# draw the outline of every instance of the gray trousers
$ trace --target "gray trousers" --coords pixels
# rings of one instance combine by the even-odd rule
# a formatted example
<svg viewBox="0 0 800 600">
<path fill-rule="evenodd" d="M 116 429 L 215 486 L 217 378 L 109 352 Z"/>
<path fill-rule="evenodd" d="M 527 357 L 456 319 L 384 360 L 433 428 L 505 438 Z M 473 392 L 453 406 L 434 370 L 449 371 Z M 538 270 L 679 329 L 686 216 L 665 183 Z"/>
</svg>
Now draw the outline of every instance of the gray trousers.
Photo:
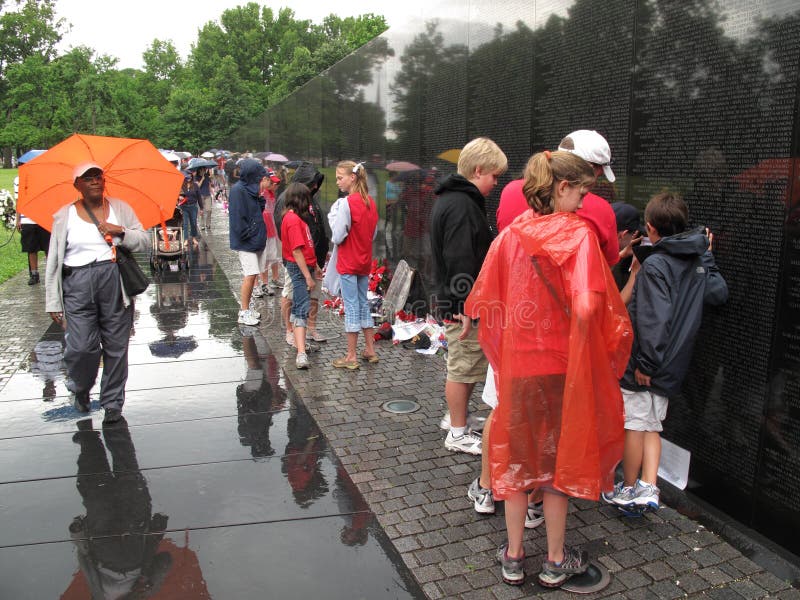
<svg viewBox="0 0 800 600">
<path fill-rule="evenodd" d="M 118 269 L 116 263 L 102 262 L 75 269 L 63 277 L 63 296 L 66 325 L 64 360 L 68 376 L 67 387 L 79 397 L 87 398 L 96 380 L 101 355 L 103 359 L 103 371 L 101 380 L 100 403 L 103 408 L 123 408 L 128 370 L 128 347 L 133 315 L 133 305 L 124 306 Z"/>
</svg>

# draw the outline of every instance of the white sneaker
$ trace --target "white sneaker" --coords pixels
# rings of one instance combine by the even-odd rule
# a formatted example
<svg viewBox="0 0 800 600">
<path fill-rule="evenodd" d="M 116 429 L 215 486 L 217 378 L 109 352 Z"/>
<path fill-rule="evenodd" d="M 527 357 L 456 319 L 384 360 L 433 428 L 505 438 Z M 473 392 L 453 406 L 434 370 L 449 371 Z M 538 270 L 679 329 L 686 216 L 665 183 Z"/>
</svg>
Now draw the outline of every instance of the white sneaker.
<svg viewBox="0 0 800 600">
<path fill-rule="evenodd" d="M 470 485 L 467 492 L 467 497 L 474 502 L 474 509 L 477 513 L 484 514 L 495 514 L 495 505 L 491 489 L 481 488 L 479 480 L 481 478 L 476 478 Z"/>
<path fill-rule="evenodd" d="M 485 417 L 478 417 L 472 414 L 468 414 L 467 419 L 467 429 L 470 431 L 482 431 L 484 427 L 486 419 Z M 443 430 L 449 430 L 451 427 L 451 422 L 450 413 L 446 412 L 440 422 L 439 427 Z"/>
<path fill-rule="evenodd" d="M 527 510 L 525 524 L 525 528 L 532 529 L 537 527 L 544 522 L 543 506 L 541 502 L 537 503 L 529 503 Z"/>
<path fill-rule="evenodd" d="M 252 293 L 253 297 L 258 298 L 260 298 L 264 296 L 262 285 L 257 283 L 253 288 Z"/>
<path fill-rule="evenodd" d="M 309 363 L 308 358 L 306 353 L 298 353 L 296 357 L 296 369 L 308 369 Z"/>
<path fill-rule="evenodd" d="M 237 323 L 242 325 L 255 326 L 259 324 L 259 319 L 254 317 L 251 310 L 240 310 L 238 313 L 238 318 Z"/>
<path fill-rule="evenodd" d="M 295 347 L 295 342 L 293 332 L 290 331 L 285 334 L 285 340 L 288 345 L 292 347 Z"/>
<path fill-rule="evenodd" d="M 268 296 L 273 296 L 276 294 L 275 293 L 273 289 L 270 285 L 266 284 L 262 284 L 261 289 L 263 293 L 263 295 Z"/>
<path fill-rule="evenodd" d="M 261 316 L 259 312 L 259 311 L 250 308 L 249 311 L 251 318 L 257 320 L 255 321 L 260 321 Z"/>
<path fill-rule="evenodd" d="M 451 429 L 448 433 L 445 439 L 445 448 L 454 452 L 463 452 L 468 454 L 477 455 L 481 455 L 481 447 L 482 439 L 479 434 L 472 432 L 466 433 L 458 437 L 454 437 Z"/>
<path fill-rule="evenodd" d="M 279 289 L 283 288 L 283 283 L 277 280 L 270 280 L 269 284 L 275 289 Z"/>
</svg>

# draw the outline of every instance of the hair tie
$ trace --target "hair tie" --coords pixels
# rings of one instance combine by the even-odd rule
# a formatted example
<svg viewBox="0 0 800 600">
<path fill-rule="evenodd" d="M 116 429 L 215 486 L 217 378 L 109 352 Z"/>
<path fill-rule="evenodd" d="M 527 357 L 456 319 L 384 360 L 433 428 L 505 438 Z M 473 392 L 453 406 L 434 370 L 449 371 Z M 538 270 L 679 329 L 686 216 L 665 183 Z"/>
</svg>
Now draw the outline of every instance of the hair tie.
<svg viewBox="0 0 800 600">
<path fill-rule="evenodd" d="M 552 156 L 551 152 L 548 150 L 544 150 L 543 152 L 548 162 L 551 160 Z"/>
<path fill-rule="evenodd" d="M 357 174 L 360 168 L 363 168 L 363 162 L 359 162 L 353 167 L 352 172 L 355 174 Z"/>
</svg>

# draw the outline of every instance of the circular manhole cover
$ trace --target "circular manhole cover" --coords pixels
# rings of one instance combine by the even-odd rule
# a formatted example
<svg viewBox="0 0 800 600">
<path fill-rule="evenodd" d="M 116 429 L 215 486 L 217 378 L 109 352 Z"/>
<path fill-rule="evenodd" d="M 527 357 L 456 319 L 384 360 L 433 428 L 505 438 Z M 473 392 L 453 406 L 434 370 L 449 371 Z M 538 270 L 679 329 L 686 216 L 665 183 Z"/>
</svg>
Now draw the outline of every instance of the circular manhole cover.
<svg viewBox="0 0 800 600">
<path fill-rule="evenodd" d="M 385 402 L 382 406 L 383 410 L 396 414 L 403 414 L 412 413 L 420 409 L 420 405 L 416 402 L 411 400 L 402 399 L 398 400 L 393 400 Z"/>
</svg>

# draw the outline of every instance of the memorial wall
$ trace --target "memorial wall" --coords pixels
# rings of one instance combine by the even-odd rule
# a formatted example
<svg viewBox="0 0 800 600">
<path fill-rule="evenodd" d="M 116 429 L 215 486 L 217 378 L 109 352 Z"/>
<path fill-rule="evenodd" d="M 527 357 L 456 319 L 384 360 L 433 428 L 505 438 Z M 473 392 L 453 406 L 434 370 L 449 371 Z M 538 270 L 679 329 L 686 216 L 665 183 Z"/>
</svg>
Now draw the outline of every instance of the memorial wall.
<svg viewBox="0 0 800 600">
<path fill-rule="evenodd" d="M 712 229 L 718 266 L 730 285 L 730 302 L 724 307 L 707 311 L 694 354 L 693 367 L 682 394 L 671 399 L 664 437 L 692 452 L 689 491 L 800 555 L 800 162 L 800 8 L 795 0 L 598 1 L 522 0 L 443 0 L 426 3 L 410 1 L 407 18 L 241 129 L 228 142 L 235 150 L 272 150 L 328 168 L 341 159 L 366 160 L 381 213 L 379 248 L 392 262 L 404 258 L 427 275 L 430 267 L 426 235 L 436 179 L 455 171 L 456 151 L 477 135 L 493 138 L 509 156 L 510 169 L 487 202 L 492 223 L 502 185 L 519 176 L 531 152 L 556 146 L 573 129 L 599 130 L 610 142 L 617 181 L 598 188 L 609 201 L 624 200 L 642 209 L 652 194 L 666 187 L 684 193 L 693 223 Z M 390 172 L 384 166 L 393 161 L 409 161 L 421 169 Z M 332 185 L 324 188 L 323 206 L 329 206 L 337 195 Z"/>
</svg>

